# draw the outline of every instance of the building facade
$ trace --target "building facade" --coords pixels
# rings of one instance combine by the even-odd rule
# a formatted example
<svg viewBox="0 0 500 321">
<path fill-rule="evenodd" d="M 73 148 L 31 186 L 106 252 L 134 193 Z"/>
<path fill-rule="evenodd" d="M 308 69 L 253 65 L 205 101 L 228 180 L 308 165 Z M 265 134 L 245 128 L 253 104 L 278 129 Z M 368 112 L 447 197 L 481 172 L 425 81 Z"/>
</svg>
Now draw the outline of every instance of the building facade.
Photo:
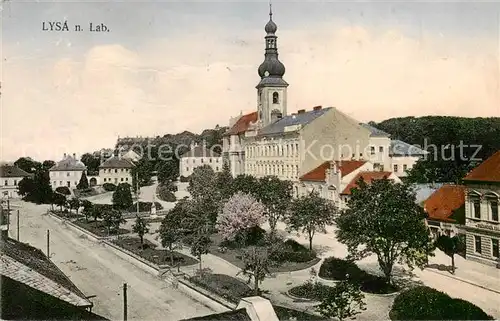
<svg viewBox="0 0 500 321">
<path fill-rule="evenodd" d="M 466 233 L 466 258 L 474 260 L 500 268 L 500 225 L 499 212 L 500 190 L 500 151 L 498 151 L 474 169 L 464 178 L 465 191 Z"/>
<path fill-rule="evenodd" d="M 185 153 L 180 157 L 179 168 L 179 175 L 183 177 L 188 177 L 193 174 L 194 169 L 201 166 L 207 165 L 211 167 L 215 172 L 221 172 L 223 165 L 223 159 L 221 155 L 212 150 L 207 149 L 205 146 L 194 143 L 192 143 L 190 150 Z"/>
<path fill-rule="evenodd" d="M 76 158 L 76 154 L 71 155 L 64 154 L 63 159 L 57 163 L 49 170 L 49 174 L 51 185 L 54 190 L 58 187 L 66 186 L 70 189 L 76 189 L 79 182 L 83 173 L 86 172 L 86 167 L 81 161 Z"/>
<path fill-rule="evenodd" d="M 127 183 L 132 185 L 132 177 L 131 170 L 136 166 L 130 159 L 126 158 L 122 158 L 117 156 L 113 156 L 101 164 L 99 168 L 99 180 L 101 184 L 110 183 L 116 185 L 123 183 Z"/>
<path fill-rule="evenodd" d="M 374 171 L 392 172 L 397 167 L 396 176 L 405 176 L 405 170 L 409 170 L 415 162 L 414 158 L 408 154 L 408 143 L 405 150 L 396 152 L 395 146 L 402 145 L 391 141 L 390 135 L 369 125 L 361 123 L 334 107 L 317 106 L 309 110 L 302 109 L 295 113 L 288 114 L 288 84 L 283 78 L 286 68 L 278 58 L 277 28 L 270 11 L 270 18 L 265 27 L 265 60 L 257 69 L 260 80 L 256 87 L 257 101 L 256 111 L 229 119 L 229 129 L 223 137 L 223 157 L 228 160 L 232 175 L 249 174 L 257 177 L 272 175 L 294 182 L 294 194 L 299 195 L 299 177 L 329 161 L 367 160 L 376 165 Z M 424 153 L 421 149 L 418 153 Z"/>
<path fill-rule="evenodd" d="M 0 192 L 2 198 L 13 198 L 15 199 L 21 197 L 18 193 L 18 185 L 21 180 L 26 177 L 31 177 L 32 175 L 17 167 L 13 165 L 3 164 L 0 168 Z"/>
</svg>

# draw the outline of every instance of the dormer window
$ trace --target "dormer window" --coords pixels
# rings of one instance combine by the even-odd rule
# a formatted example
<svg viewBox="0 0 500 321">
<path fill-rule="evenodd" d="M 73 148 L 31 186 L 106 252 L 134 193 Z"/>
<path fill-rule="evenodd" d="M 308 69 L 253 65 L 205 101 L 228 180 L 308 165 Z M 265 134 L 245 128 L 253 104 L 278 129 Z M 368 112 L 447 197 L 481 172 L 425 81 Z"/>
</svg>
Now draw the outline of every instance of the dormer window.
<svg viewBox="0 0 500 321">
<path fill-rule="evenodd" d="M 273 95 L 273 104 L 279 104 L 279 96 L 278 92 L 274 92 Z"/>
</svg>

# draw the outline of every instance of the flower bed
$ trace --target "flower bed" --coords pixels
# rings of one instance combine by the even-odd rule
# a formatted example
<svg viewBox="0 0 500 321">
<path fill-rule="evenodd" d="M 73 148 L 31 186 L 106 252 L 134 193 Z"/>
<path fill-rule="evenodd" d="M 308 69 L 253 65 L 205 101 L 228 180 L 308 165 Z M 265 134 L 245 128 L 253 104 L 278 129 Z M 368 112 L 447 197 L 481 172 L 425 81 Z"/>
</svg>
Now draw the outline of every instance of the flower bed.
<svg viewBox="0 0 500 321">
<path fill-rule="evenodd" d="M 60 210 L 55 210 L 50 212 L 57 216 L 65 219 L 69 219 L 82 218 L 83 216 L 84 215 L 73 213 L 75 212 L 69 212 L 65 211 L 61 212 Z"/>
<path fill-rule="evenodd" d="M 212 292 L 229 301 L 236 304 L 244 297 L 253 296 L 253 291 L 247 284 L 240 280 L 230 276 L 222 274 L 216 274 L 205 273 L 197 275 L 188 278 L 191 282 L 207 290 Z"/>
<path fill-rule="evenodd" d="M 144 240 L 144 246 L 142 249 L 141 246 L 140 239 L 137 237 L 125 237 L 112 240 L 112 244 L 113 243 L 137 255 L 154 264 L 159 265 L 171 265 L 171 251 L 164 249 L 158 249 L 156 245 L 151 242 L 147 240 Z M 198 261 L 195 259 L 177 252 L 173 250 L 173 256 L 174 266 L 178 264 L 181 266 L 186 266 L 196 264 Z"/>
<path fill-rule="evenodd" d="M 319 301 L 326 296 L 328 296 L 329 293 L 333 288 L 329 286 L 322 284 L 318 282 L 315 283 L 311 282 L 307 282 L 303 284 L 292 288 L 288 291 L 290 295 L 298 298 L 310 300 Z"/>
<path fill-rule="evenodd" d="M 96 236 L 103 237 L 114 235 L 118 235 L 127 234 L 131 232 L 130 230 L 125 229 L 121 228 L 117 231 L 111 231 L 110 235 L 108 232 L 107 227 L 105 226 L 103 221 L 90 221 L 88 222 L 83 219 L 80 219 L 73 222 L 73 223 L 96 235 Z"/>
</svg>

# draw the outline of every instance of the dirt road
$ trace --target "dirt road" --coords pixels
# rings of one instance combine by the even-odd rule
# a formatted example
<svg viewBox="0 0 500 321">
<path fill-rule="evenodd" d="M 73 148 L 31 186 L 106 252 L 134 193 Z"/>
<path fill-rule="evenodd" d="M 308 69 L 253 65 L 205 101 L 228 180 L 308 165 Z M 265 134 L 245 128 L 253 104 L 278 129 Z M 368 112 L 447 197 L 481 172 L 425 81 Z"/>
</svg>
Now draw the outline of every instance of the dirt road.
<svg viewBox="0 0 500 321">
<path fill-rule="evenodd" d="M 51 217 L 42 214 L 46 212 L 47 207 L 19 201 L 20 209 L 20 241 L 29 243 L 34 246 L 46 251 L 46 232 L 50 229 L 50 249 L 52 261 L 88 296 L 97 295 L 92 300 L 95 306 L 93 311 L 112 320 L 123 320 L 123 304 L 122 289 L 123 283 L 128 283 L 128 320 L 175 320 L 214 313 L 211 309 L 180 292 L 171 288 L 163 281 L 122 259 L 109 250 L 71 230 Z M 16 216 L 12 215 L 10 236 L 16 239 Z"/>
</svg>

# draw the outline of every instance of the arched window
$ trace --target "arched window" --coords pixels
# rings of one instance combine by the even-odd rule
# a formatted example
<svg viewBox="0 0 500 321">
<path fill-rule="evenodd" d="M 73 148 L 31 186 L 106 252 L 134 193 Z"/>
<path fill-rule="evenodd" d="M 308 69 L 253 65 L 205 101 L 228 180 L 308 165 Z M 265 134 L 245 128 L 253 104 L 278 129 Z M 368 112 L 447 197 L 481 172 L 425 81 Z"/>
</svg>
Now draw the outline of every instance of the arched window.
<svg viewBox="0 0 500 321">
<path fill-rule="evenodd" d="M 278 92 L 274 92 L 273 95 L 273 104 L 279 104 L 279 96 Z"/>
</svg>

